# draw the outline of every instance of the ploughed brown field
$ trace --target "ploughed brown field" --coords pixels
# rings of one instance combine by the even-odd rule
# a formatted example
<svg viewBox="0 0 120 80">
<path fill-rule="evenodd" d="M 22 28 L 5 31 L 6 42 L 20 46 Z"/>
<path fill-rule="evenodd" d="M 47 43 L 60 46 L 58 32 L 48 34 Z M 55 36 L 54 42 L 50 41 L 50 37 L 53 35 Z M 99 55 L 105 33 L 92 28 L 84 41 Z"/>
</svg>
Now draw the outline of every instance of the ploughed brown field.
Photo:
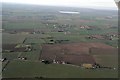
<svg viewBox="0 0 120 80">
<path fill-rule="evenodd" d="M 92 53 L 97 54 L 97 51 L 99 55 L 100 53 L 103 54 L 103 53 L 106 54 L 114 54 L 114 51 L 118 51 L 116 49 L 111 46 L 101 43 L 72 43 L 70 44 L 51 44 L 53 45 L 47 44 L 43 45 L 42 48 L 41 60 L 47 60 L 52 61 L 54 60 L 62 62 L 62 61 L 73 64 L 78 65 L 85 64 L 83 63 L 94 64 L 96 62 L 92 54 Z"/>
<path fill-rule="evenodd" d="M 17 44 L 2 44 L 2 52 L 6 52 L 7 49 L 9 52 L 22 52 L 26 51 L 26 48 L 25 47 L 15 48 Z"/>
</svg>

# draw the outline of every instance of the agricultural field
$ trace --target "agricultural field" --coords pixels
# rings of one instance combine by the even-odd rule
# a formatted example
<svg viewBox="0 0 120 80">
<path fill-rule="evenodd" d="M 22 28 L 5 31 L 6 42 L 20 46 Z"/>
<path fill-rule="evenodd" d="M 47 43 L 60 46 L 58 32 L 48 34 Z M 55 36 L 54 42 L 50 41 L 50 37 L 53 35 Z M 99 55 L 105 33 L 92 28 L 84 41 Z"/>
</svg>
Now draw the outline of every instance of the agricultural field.
<svg viewBox="0 0 120 80">
<path fill-rule="evenodd" d="M 118 51 L 117 53 L 118 50 L 110 46 L 100 43 L 74 43 L 70 44 L 66 44 L 50 45 L 44 45 L 42 48 L 41 59 L 43 60 L 47 60 L 51 62 L 51 61 L 55 60 L 59 62 L 62 62 L 63 61 L 67 63 L 73 64 L 80 65 L 84 63 L 87 63 L 92 64 L 97 63 L 101 64 L 101 66 L 109 67 L 113 67 L 117 68 L 117 62 L 118 62 L 117 58 L 118 54 L 117 55 Z M 108 60 L 105 59 L 108 58 Z M 47 47 L 47 51 L 46 49 Z"/>
<path fill-rule="evenodd" d="M 115 49 L 103 49 L 95 48 L 91 48 L 91 50 L 90 54 L 93 55 L 97 63 L 101 64 L 103 66 L 109 66 L 113 67 L 118 68 L 118 50 L 114 48 Z"/>
<path fill-rule="evenodd" d="M 4 33 L 6 34 L 4 34 L 3 32 L 2 37 L 3 35 L 2 40 L 3 42 L 1 43 L 6 44 L 12 44 L 23 43 L 24 39 L 25 39 L 26 35 L 13 34 Z M 18 36 L 19 36 L 19 37 L 18 38 Z"/>
<path fill-rule="evenodd" d="M 78 67 L 66 65 L 55 64 L 51 64 L 47 65 L 39 62 L 25 61 L 11 61 L 8 66 L 7 66 L 5 71 L 3 73 L 3 77 L 7 77 L 7 78 L 11 77 L 14 78 L 18 78 L 22 76 L 23 77 L 32 78 L 37 77 L 58 78 L 69 78 L 67 77 L 72 78 L 97 78 L 101 77 L 106 78 L 110 77 L 108 78 L 114 78 L 118 76 L 116 76 L 117 74 L 117 70 L 106 70 L 108 69 L 103 70 L 105 69 L 101 70 L 102 69 L 94 70 L 95 71 L 87 69 L 82 69 Z M 59 71 L 59 75 L 58 73 Z"/>
<path fill-rule="evenodd" d="M 117 12 L 116 10 L 100 10 L 85 8 L 79 8 L 61 7 L 43 6 L 31 5 L 15 4 L 11 4 L 3 3 L 3 13 L 2 18 L 3 16 L 2 37 L 2 54 L 3 62 L 1 58 L 1 60 L 3 64 L 2 67 L 3 78 L 42 78 L 97 78 L 117 78 L 118 76 L 118 71 L 117 73 L 118 65 L 118 27 L 117 23 L 118 19 Z M 67 11 L 75 11 L 78 13 L 76 14 L 72 14 L 60 13 Z"/>
</svg>

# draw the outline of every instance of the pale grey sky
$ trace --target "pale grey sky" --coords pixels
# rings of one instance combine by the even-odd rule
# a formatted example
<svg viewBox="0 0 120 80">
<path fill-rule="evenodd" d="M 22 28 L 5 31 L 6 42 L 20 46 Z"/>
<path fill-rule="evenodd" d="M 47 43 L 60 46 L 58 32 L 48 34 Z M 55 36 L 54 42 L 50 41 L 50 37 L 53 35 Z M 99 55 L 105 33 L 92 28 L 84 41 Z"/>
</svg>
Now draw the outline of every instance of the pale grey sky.
<svg viewBox="0 0 120 80">
<path fill-rule="evenodd" d="M 29 4 L 44 5 L 59 6 L 66 6 L 70 7 L 68 6 L 72 7 L 70 6 L 75 7 L 84 7 L 89 8 L 87 7 L 92 8 L 107 9 L 117 9 L 117 7 L 114 1 L 115 0 L 2 0 L 2 2 L 18 3 Z"/>
</svg>

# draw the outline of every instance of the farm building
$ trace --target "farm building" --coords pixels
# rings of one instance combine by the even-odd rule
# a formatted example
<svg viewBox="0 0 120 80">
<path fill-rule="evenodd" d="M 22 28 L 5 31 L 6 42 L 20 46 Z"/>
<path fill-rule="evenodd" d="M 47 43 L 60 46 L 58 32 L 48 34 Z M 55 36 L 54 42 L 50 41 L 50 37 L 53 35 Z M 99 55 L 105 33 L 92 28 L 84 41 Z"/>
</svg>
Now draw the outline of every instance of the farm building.
<svg viewBox="0 0 120 80">
<path fill-rule="evenodd" d="M 27 60 L 27 57 L 18 57 L 18 59 L 23 60 Z"/>
</svg>

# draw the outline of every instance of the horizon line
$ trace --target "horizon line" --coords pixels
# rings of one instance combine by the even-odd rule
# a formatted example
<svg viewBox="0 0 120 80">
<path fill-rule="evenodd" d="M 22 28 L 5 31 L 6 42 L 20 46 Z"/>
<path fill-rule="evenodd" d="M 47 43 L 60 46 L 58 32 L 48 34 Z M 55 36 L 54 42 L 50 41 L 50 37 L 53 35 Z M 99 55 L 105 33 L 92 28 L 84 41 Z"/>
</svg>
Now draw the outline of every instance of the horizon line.
<svg viewBox="0 0 120 80">
<path fill-rule="evenodd" d="M 40 6 L 45 6 L 58 7 L 66 7 L 79 8 L 86 8 L 90 9 L 103 10 L 118 10 L 118 8 L 108 7 L 103 7 L 101 8 L 97 6 L 98 7 L 92 6 L 72 6 L 58 5 L 46 5 L 38 4 L 24 3 L 10 2 L 0 2 L 3 4 L 16 4 L 23 5 L 27 5 Z M 96 8 L 93 8 L 94 7 Z"/>
</svg>

